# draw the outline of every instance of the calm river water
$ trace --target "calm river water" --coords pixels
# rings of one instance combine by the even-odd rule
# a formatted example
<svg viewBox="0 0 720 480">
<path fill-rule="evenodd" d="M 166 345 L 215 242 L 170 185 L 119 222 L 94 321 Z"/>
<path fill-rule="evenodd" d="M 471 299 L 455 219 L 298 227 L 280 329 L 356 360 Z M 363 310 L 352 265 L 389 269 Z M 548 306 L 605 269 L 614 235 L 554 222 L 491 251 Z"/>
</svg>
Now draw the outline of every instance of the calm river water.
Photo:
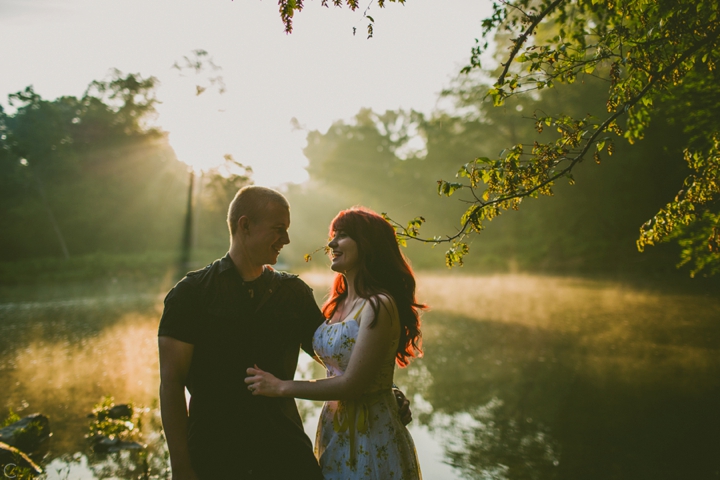
<svg viewBox="0 0 720 480">
<path fill-rule="evenodd" d="M 409 428 L 415 438 L 425 479 L 720 479 L 720 297 L 706 294 L 673 293 L 673 288 L 639 289 L 616 283 L 567 278 L 514 275 L 482 276 L 439 274 L 419 277 L 419 298 L 433 308 L 423 318 L 425 357 L 396 374 L 396 381 L 411 399 L 415 419 Z M 50 417 L 53 434 L 42 462 L 48 479 L 146 478 L 169 478 L 157 407 L 158 371 L 156 333 L 163 294 L 103 290 L 97 287 L 65 294 L 8 299 L 0 305 L 0 408 L 23 415 L 38 411 Z M 88 412 L 106 395 L 144 407 L 141 440 L 149 446 L 144 453 L 92 454 L 85 436 L 89 425 Z M 308 433 L 313 438 L 320 403 L 299 401 Z M 331 277 L 309 273 L 303 278 L 314 287 L 321 300 Z M 323 375 L 303 353 L 298 375 L 305 377 Z"/>
</svg>

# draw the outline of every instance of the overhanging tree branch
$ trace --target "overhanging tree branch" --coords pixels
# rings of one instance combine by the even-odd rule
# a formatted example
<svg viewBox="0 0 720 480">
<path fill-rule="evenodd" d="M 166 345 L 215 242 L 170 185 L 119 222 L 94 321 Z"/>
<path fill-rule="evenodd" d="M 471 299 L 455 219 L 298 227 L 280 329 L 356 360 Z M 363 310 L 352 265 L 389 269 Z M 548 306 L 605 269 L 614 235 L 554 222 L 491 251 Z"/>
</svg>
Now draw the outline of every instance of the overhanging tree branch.
<svg viewBox="0 0 720 480">
<path fill-rule="evenodd" d="M 678 57 L 669 65 L 655 75 L 649 75 L 647 83 L 638 93 L 618 107 L 615 112 L 596 128 L 594 132 L 585 142 L 579 153 L 572 158 L 562 157 L 556 159 L 555 165 L 568 160 L 570 162 L 567 166 L 531 188 L 508 195 L 501 196 L 488 201 L 479 200 L 475 194 L 472 185 L 473 196 L 478 201 L 472 202 L 476 207 L 463 223 L 460 229 L 453 235 L 447 235 L 443 237 L 425 238 L 417 236 L 417 227 L 412 223 L 406 227 L 389 218 L 388 219 L 396 229 L 398 236 L 425 243 L 437 244 L 454 242 L 460 240 L 471 232 L 473 225 L 477 225 L 479 218 L 484 209 L 500 205 L 513 200 L 530 196 L 570 173 L 576 165 L 582 161 L 600 134 L 607 132 L 617 119 L 624 115 L 644 97 L 661 80 L 665 80 L 670 73 L 699 50 L 715 41 L 720 35 L 720 29 L 711 35 L 698 42 Z M 468 187 L 458 184 L 458 189 Z M 556 0 L 556 4 L 563 0 Z"/>
<path fill-rule="evenodd" d="M 555 8 L 566 0 L 555 0 L 550 4 L 539 14 L 535 16 L 527 16 L 533 19 L 529 26 L 514 42 L 514 46 L 504 66 L 503 70 L 498 78 L 497 84 L 501 85 L 505 83 L 505 78 L 513 61 L 523 45 L 527 40 L 538 25 L 545 17 L 554 11 Z"/>
</svg>

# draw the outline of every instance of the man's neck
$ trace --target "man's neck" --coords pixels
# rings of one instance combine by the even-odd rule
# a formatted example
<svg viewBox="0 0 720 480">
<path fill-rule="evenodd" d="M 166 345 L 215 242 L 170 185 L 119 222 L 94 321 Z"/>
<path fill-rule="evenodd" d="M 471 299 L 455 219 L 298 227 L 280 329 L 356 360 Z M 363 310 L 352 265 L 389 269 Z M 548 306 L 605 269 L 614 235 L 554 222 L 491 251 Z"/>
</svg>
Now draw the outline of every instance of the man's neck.
<svg viewBox="0 0 720 480">
<path fill-rule="evenodd" d="M 259 265 L 251 260 L 248 255 L 243 252 L 240 248 L 234 248 L 231 246 L 229 253 L 231 259 L 237 271 L 244 281 L 251 281 L 256 279 L 263 273 L 264 265 Z"/>
</svg>

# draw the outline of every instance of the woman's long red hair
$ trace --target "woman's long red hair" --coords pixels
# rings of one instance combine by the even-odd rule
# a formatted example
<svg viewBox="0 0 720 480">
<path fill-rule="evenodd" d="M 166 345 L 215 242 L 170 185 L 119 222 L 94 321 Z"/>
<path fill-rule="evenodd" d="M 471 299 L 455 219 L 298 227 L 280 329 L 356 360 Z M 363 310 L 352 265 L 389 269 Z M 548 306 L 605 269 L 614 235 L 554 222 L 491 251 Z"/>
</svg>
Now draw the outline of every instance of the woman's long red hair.
<svg viewBox="0 0 720 480">
<path fill-rule="evenodd" d="M 360 266 L 355 279 L 355 290 L 360 298 L 370 299 L 379 294 L 385 294 L 393 299 L 398 310 L 401 327 L 401 332 L 396 357 L 396 363 L 403 368 L 408 365 L 412 357 L 422 356 L 419 310 L 427 307 L 417 302 L 415 296 L 416 283 L 413 271 L 399 248 L 393 227 L 380 215 L 364 207 L 354 207 L 342 211 L 334 218 L 330 226 L 330 238 L 334 237 L 336 232 L 341 231 L 357 242 Z M 326 318 L 331 318 L 336 311 L 340 302 L 348 295 L 345 275 L 337 274 L 334 280 L 330 297 L 321 309 Z M 371 327 L 377 322 L 380 305 L 378 301 L 370 301 L 375 315 Z"/>
</svg>

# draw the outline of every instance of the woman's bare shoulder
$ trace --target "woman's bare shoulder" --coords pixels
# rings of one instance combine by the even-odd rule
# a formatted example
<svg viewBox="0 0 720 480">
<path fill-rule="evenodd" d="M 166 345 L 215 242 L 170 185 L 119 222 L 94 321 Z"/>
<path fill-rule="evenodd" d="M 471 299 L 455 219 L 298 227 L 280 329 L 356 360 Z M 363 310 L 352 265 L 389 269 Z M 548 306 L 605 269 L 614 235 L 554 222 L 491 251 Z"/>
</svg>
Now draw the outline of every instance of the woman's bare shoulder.
<svg viewBox="0 0 720 480">
<path fill-rule="evenodd" d="M 387 322 L 391 324 L 398 318 L 398 312 L 396 304 L 392 296 L 384 293 L 380 293 L 372 296 L 368 299 L 368 302 L 372 308 L 365 308 L 361 316 L 365 323 L 373 322 L 373 324 L 378 323 L 373 321 L 376 317 L 378 322 L 384 323 Z"/>
<path fill-rule="evenodd" d="M 396 304 L 394 299 L 391 295 L 383 293 L 379 293 L 370 297 L 370 301 L 376 306 L 384 307 L 389 310 L 392 311 L 397 309 Z"/>
</svg>

